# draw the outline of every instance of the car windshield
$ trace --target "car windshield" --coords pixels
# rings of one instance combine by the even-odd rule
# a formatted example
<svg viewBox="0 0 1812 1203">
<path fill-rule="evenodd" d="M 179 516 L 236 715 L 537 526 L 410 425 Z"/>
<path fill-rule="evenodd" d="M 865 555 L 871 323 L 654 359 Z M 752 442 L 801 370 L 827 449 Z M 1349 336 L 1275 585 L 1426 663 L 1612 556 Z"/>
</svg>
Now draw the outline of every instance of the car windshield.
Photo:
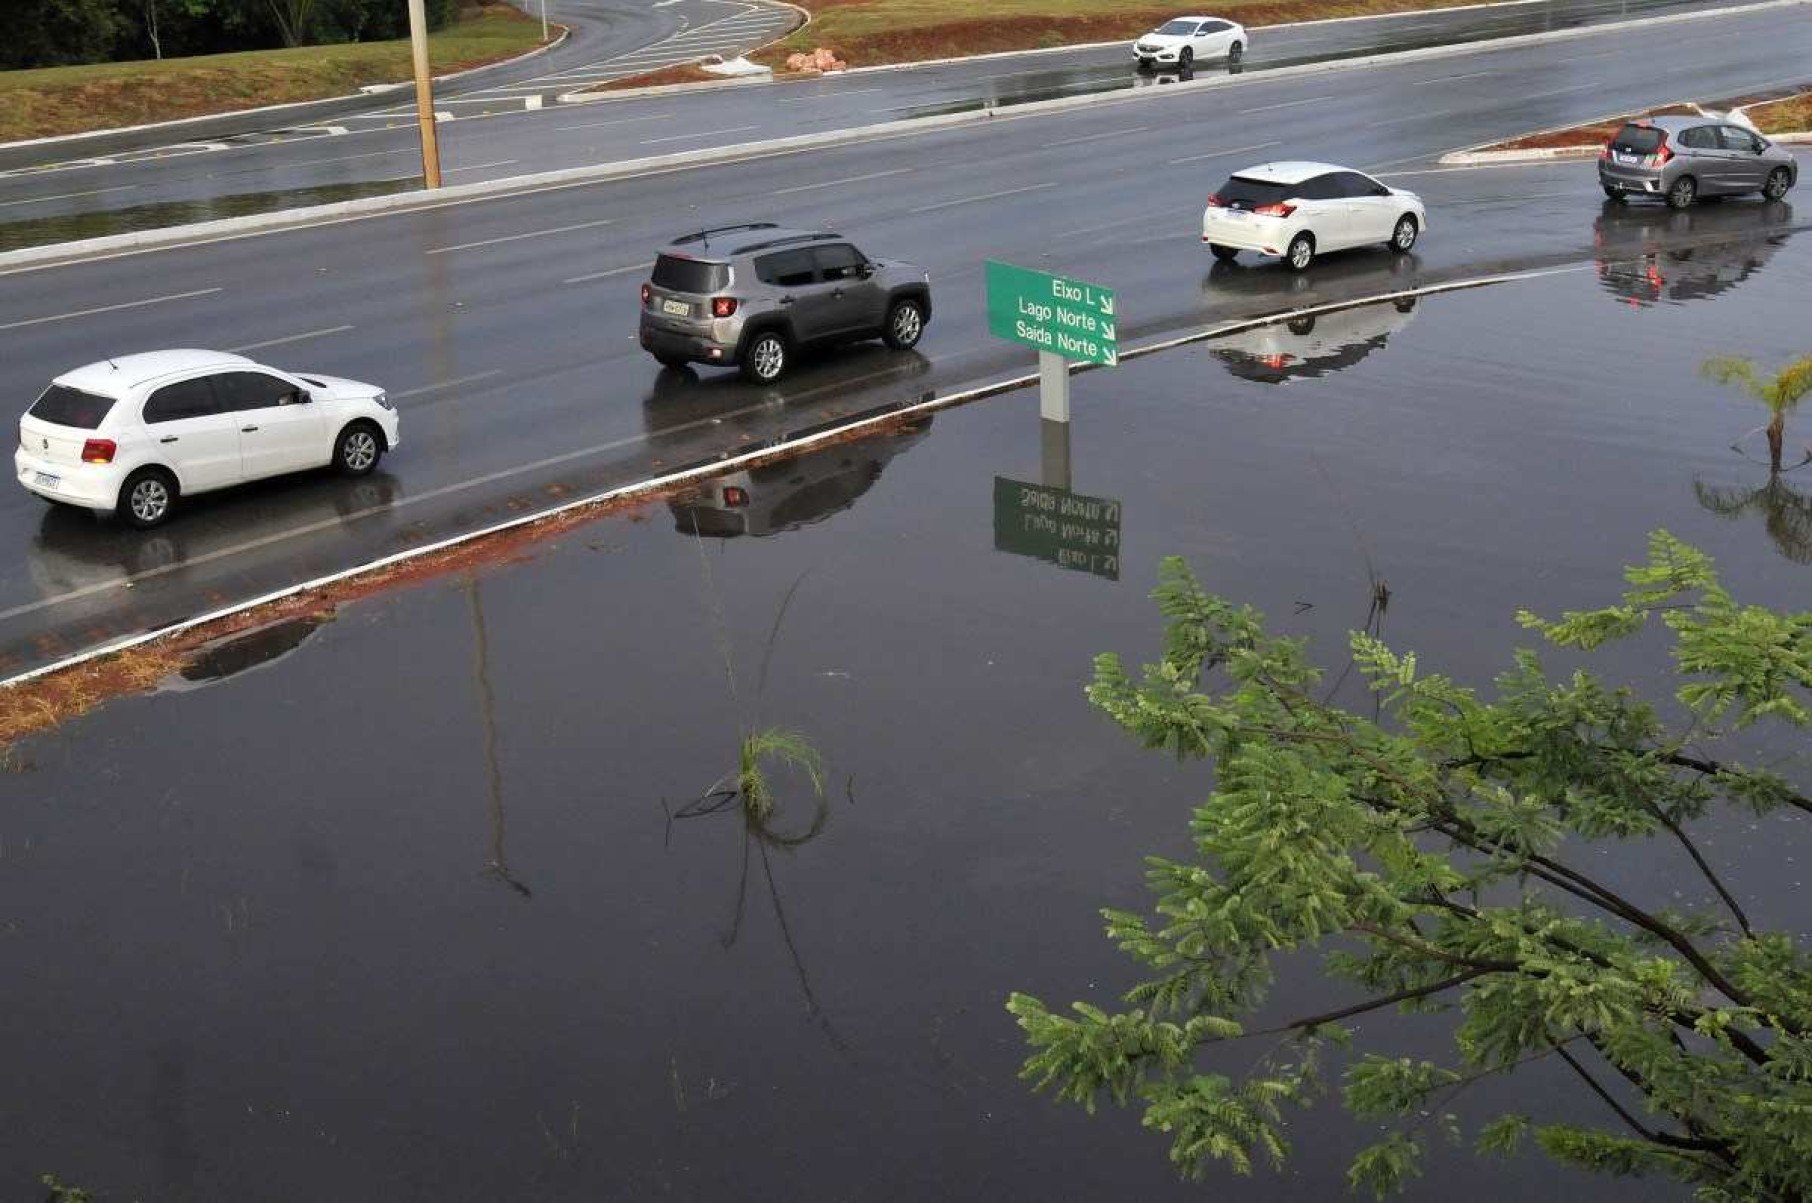
<svg viewBox="0 0 1812 1203">
<path fill-rule="evenodd" d="M 1193 34 L 1198 26 L 1196 22 L 1184 20 L 1171 20 L 1154 32 L 1159 35 L 1182 36 Z"/>
<path fill-rule="evenodd" d="M 1233 175 L 1217 190 L 1216 195 L 1223 206 L 1249 209 L 1280 202 L 1288 198 L 1289 188 L 1282 184 Z"/>
<path fill-rule="evenodd" d="M 701 294 L 713 292 L 727 285 L 729 276 L 728 265 L 719 263 L 711 263 L 677 256 L 659 255 L 650 278 L 654 286 L 679 292 Z"/>
<path fill-rule="evenodd" d="M 1626 124 L 1615 136 L 1612 141 L 1613 151 L 1646 155 L 1652 153 L 1661 146 L 1663 139 L 1662 131 L 1655 127 L 1632 124 Z"/>
<path fill-rule="evenodd" d="M 97 428 L 113 406 L 114 399 L 85 392 L 53 383 L 28 410 L 29 416 L 57 425 L 92 430 Z"/>
</svg>

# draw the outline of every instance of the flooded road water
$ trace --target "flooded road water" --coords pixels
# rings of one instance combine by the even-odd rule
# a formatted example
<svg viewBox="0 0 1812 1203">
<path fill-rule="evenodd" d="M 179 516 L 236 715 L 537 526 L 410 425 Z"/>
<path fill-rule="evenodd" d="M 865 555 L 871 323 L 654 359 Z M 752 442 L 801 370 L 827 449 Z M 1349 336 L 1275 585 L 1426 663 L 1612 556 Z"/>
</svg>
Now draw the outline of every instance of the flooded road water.
<svg viewBox="0 0 1812 1203">
<path fill-rule="evenodd" d="M 1333 1199 L 1362 1134 L 1333 1107 L 1302 1118 L 1289 1172 L 1182 1185 L 1131 1113 L 1084 1114 L 1026 1094 L 1007 992 L 1109 1002 L 1131 974 L 1100 934 L 1099 906 L 1142 907 L 1141 856 L 1185 852 L 1188 808 L 1210 788 L 1204 770 L 1140 752 L 1081 696 L 1095 652 L 1154 658 L 1159 621 L 1147 598 L 1162 554 L 1185 554 L 1207 586 L 1253 603 L 1326 650 L 1366 617 L 1374 579 L 1389 581 L 1385 638 L 1468 682 L 1506 665 L 1518 604 L 1547 612 L 1609 601 L 1650 529 L 1664 526 L 1713 553 L 1739 599 L 1803 608 L 1810 578 L 1792 523 L 1706 502 L 1707 490 L 1767 490 L 1767 469 L 1730 449 L 1761 420 L 1756 407 L 1696 376 L 1703 356 L 1735 351 L 1772 366 L 1803 351 L 1812 241 L 1784 236 L 1767 251 L 1655 260 L 1655 274 L 1605 263 L 1519 283 L 1275 326 L 1077 377 L 1070 437 L 1047 438 L 1029 392 L 946 412 L 897 434 L 719 481 L 696 495 L 583 527 L 506 565 L 422 585 L 220 649 L 155 693 L 119 702 L 29 743 L 0 782 L 0 933 L 10 1000 L 0 1046 L 0 1195 L 26 1197 L 46 1170 L 104 1200 L 1089 1199 Z M 1666 1192 L 1437 1148 L 1413 1197 L 1653 1199 Z M 795 731 L 826 759 L 825 801 L 782 772 L 778 809 L 759 826 L 713 800 L 748 731 Z M 1791 848 L 1768 831 L 1707 832 L 1759 923 L 1805 928 Z M 1595 1103 L 1534 1066 L 1462 1111 L 1470 1121 L 1519 1105 L 1596 1122 Z M 1048 484 L 1099 500 L 1055 546 L 1022 521 Z M 1668 899 L 1680 868 L 1661 852 L 1596 864 L 1624 888 Z M 1377 1019 L 1366 1030 L 1406 1054 L 1440 1048 L 1440 1019 Z M 1295 1014 L 1332 997 L 1312 974 L 1286 966 L 1277 1004 Z M 1070 555 L 1112 525 L 1118 565 Z M 1773 487 L 1812 495 L 1793 473 Z"/>
</svg>

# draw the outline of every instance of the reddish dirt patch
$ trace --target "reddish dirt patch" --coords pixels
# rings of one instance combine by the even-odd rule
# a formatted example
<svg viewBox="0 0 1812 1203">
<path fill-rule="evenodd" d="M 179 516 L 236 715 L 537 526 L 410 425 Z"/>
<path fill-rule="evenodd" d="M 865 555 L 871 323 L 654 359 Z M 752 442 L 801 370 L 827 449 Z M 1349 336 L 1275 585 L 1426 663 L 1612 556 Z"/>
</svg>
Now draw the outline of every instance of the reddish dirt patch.
<svg viewBox="0 0 1812 1203">
<path fill-rule="evenodd" d="M 731 77 L 713 74 L 693 64 L 681 64 L 611 81 L 584 91 L 601 92 L 646 87 L 705 82 L 722 82 Z"/>
<path fill-rule="evenodd" d="M 1490 150 L 1510 150 L 1564 148 L 1583 146 L 1599 146 L 1606 142 L 1628 121 L 1641 117 L 1672 115 L 1695 115 L 1697 110 L 1687 105 L 1671 105 L 1659 108 L 1647 110 L 1602 122 L 1537 133 L 1494 145 Z"/>
</svg>

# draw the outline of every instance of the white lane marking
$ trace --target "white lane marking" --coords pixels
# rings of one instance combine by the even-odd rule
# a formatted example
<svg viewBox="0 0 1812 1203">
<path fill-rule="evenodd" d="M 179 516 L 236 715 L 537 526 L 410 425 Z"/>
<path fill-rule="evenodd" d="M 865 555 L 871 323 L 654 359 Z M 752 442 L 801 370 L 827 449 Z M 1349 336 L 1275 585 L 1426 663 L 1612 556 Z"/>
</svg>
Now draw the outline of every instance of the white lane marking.
<svg viewBox="0 0 1812 1203">
<path fill-rule="evenodd" d="M 22 328 L 75 318 L 147 306 L 172 301 L 184 300 L 218 293 L 224 290 L 219 287 L 210 288 L 149 298 L 8 323 L 0 325 L 0 331 Z"/>
<path fill-rule="evenodd" d="M 833 187 L 912 172 L 913 168 L 897 168 L 841 178 L 809 184 L 795 186 L 777 190 L 769 194 L 773 196 L 787 195 L 830 187 Z"/>
<path fill-rule="evenodd" d="M 520 160 L 504 160 L 445 169 L 445 174 L 449 174 L 479 170 L 516 164 Z"/>
<path fill-rule="evenodd" d="M 1259 106 L 1238 110 L 1239 115 L 1262 112 L 1326 101 L 1335 98 L 1328 95 L 1322 95 L 1301 98 L 1294 100 Z"/>
<path fill-rule="evenodd" d="M 425 253 L 434 255 L 490 246 L 531 238 L 558 234 L 599 227 L 613 223 L 615 219 L 603 219 L 601 220 L 510 235 L 496 238 L 432 249 Z"/>
<path fill-rule="evenodd" d="M 238 354 L 340 333 L 354 329 L 352 324 L 330 327 L 228 348 L 230 352 Z"/>
<path fill-rule="evenodd" d="M 1096 233 L 1129 225 L 1148 223 L 1161 223 L 1196 214 L 1199 210 L 1192 208 L 1188 210 L 1169 210 L 1144 214 L 1121 220 L 1060 232 L 1054 236 L 1060 239 L 1066 239 L 1087 234 Z"/>
<path fill-rule="evenodd" d="M 811 95 L 778 99 L 773 103 L 782 104 L 791 104 L 830 99 L 838 99 L 846 96 L 883 91 L 880 87 L 870 88 L 848 89 L 818 93 Z"/>
<path fill-rule="evenodd" d="M 1373 173 L 1382 177 L 1415 176 L 1458 172 L 1541 166 L 1558 166 L 1577 167 L 1579 160 L 1553 160 L 1532 160 L 1453 166 L 1436 168 L 1381 172 Z"/>
<path fill-rule="evenodd" d="M 62 194 L 43 196 L 0 202 L 0 207 L 4 207 L 86 197 L 122 191 L 135 190 L 137 185 L 126 185 Z"/>
<path fill-rule="evenodd" d="M 1054 187 L 1057 183 L 1053 181 L 1024 187 L 944 201 L 909 209 L 909 213 L 916 214 L 961 205 L 1006 197 Z"/>
<path fill-rule="evenodd" d="M 703 131 L 691 134 L 671 136 L 655 139 L 642 141 L 640 145 L 650 145 L 743 132 L 759 128 L 753 125 L 738 127 L 732 127 L 716 130 Z"/>
<path fill-rule="evenodd" d="M 408 398 L 480 381 L 502 374 L 500 368 L 470 375 L 451 379 L 432 384 L 388 394 L 394 400 Z"/>
<path fill-rule="evenodd" d="M 1279 145 L 1278 141 L 1274 140 L 1261 143 L 1214 151 L 1171 159 L 1167 161 L 1169 165 L 1183 164 L 1221 157 L 1234 154 L 1259 150 Z"/>
<path fill-rule="evenodd" d="M 636 263 L 565 279 L 561 283 L 572 284 L 621 275 L 644 270 L 652 267 L 652 262 Z"/>
<path fill-rule="evenodd" d="M 1042 148 L 1054 148 L 1090 142 L 1102 139 L 1118 137 L 1149 130 L 1149 125 L 1075 137 L 1044 143 Z"/>
<path fill-rule="evenodd" d="M 1412 81 L 1410 86 L 1424 86 L 1440 83 L 1479 78 L 1499 74 L 1494 70 L 1481 71 L 1437 77 L 1416 81 Z"/>
<path fill-rule="evenodd" d="M 408 147 L 329 158 L 298 161 L 285 166 L 325 165 L 379 157 L 385 157 L 404 154 L 415 155 L 419 151 Z"/>
<path fill-rule="evenodd" d="M 638 122 L 666 119 L 672 117 L 673 113 L 660 113 L 647 115 L 552 127 L 554 132 L 595 128 Z"/>
</svg>

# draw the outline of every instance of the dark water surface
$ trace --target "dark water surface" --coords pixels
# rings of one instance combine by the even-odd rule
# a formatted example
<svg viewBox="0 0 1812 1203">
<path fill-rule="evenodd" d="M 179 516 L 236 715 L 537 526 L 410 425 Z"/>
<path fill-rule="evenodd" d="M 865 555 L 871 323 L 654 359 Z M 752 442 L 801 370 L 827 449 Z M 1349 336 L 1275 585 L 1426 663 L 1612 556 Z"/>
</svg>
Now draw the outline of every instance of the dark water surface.
<svg viewBox="0 0 1812 1203">
<path fill-rule="evenodd" d="M 1181 1185 L 1133 1114 L 1056 1108 L 1015 1080 L 1023 1046 L 1001 1003 L 1010 990 L 1107 1002 L 1131 977 L 1099 932 L 1098 906 L 1141 906 L 1141 856 L 1185 852 L 1187 808 L 1209 788 L 1204 771 L 1139 752 L 1081 696 L 1094 652 L 1154 657 L 1158 624 L 1147 598 L 1162 554 L 1186 554 L 1209 586 L 1252 601 L 1326 650 L 1366 617 L 1373 573 L 1390 584 L 1385 637 L 1465 680 L 1480 681 L 1526 640 L 1509 613 L 1603 603 L 1657 525 L 1708 548 L 1741 599 L 1804 607 L 1812 571 L 1757 509 L 1722 518 L 1700 500 L 1706 489 L 1761 490 L 1767 471 L 1729 448 L 1761 418 L 1757 408 L 1695 376 L 1701 357 L 1737 351 L 1772 365 L 1803 351 L 1812 241 L 1784 238 L 1741 270 L 1658 264 L 1725 283 L 1673 292 L 1595 269 L 1265 330 L 1079 377 L 1068 458 L 1072 490 L 1121 503 L 1118 580 L 995 550 L 995 477 L 1037 483 L 1063 459 L 1042 445 L 1035 397 L 1022 393 L 939 415 L 930 426 L 720 485 L 690 502 L 591 524 L 522 562 L 413 589 L 218 651 L 156 695 L 120 702 L 25 747 L 26 771 L 0 776 L 0 934 L 8 1001 L 0 1046 L 0 1196 L 25 1199 L 47 1169 L 110 1200 L 1332 1199 L 1361 1133 L 1330 1106 L 1302 1119 L 1289 1171 Z M 697 800 L 735 768 L 740 731 L 770 724 L 799 732 L 828 759 L 827 804 L 817 812 L 792 778 L 768 833 Z M 1439 1148 L 1413 1197 L 1647 1199 L 1678 1192 L 1584 1179 L 1532 1158 L 1500 1166 Z M 1720 864 L 1738 864 L 1757 921 L 1805 929 L 1791 829 L 1706 832 Z M 1599 1108 L 1558 1075 L 1538 1066 L 1466 1099 L 1468 1120 L 1516 1105 L 1598 1122 Z M 1687 878 L 1669 849 L 1581 857 L 1628 889 L 1668 900 Z M 1277 1018 L 1344 1002 L 1302 965 L 1281 977 Z M 1441 1049 L 1439 1018 L 1375 1020 L 1367 1030 L 1405 1053 Z"/>
</svg>

